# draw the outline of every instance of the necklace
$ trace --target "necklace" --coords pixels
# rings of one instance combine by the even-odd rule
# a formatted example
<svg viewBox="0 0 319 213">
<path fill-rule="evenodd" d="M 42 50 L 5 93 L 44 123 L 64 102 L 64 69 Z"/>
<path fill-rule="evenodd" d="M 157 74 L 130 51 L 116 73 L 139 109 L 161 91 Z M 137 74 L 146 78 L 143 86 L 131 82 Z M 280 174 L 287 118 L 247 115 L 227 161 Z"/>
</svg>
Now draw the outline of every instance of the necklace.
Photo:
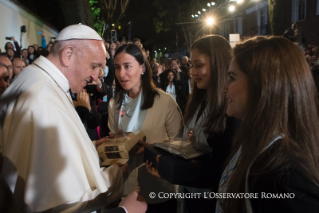
<svg viewBox="0 0 319 213">
<path fill-rule="evenodd" d="M 56 84 L 61 90 L 65 95 L 70 103 L 71 103 L 71 104 L 74 109 L 74 106 L 72 102 L 68 96 L 58 83 L 56 81 L 48 72 L 41 67 L 35 63 L 32 63 L 35 65 L 46 73 Z"/>
</svg>

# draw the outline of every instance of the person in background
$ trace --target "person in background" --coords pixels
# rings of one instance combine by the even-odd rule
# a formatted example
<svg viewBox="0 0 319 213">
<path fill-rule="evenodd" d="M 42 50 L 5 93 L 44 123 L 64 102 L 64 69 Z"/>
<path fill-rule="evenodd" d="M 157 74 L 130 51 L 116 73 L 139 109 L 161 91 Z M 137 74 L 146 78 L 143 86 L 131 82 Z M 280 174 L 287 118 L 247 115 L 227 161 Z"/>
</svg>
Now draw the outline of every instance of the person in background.
<svg viewBox="0 0 319 213">
<path fill-rule="evenodd" d="M 4 56 L 0 56 L 0 62 L 4 64 L 5 64 L 5 65 L 7 68 L 9 72 L 9 75 L 10 83 L 14 80 L 12 79 L 13 71 L 12 61 L 11 61 L 7 58 L 9 57 Z"/>
<path fill-rule="evenodd" d="M 298 46 L 286 39 L 279 37 L 255 37 L 235 46 L 233 50 L 233 58 L 230 64 L 227 81 L 223 89 L 227 99 L 227 115 L 241 119 L 242 123 L 235 137 L 231 158 L 221 178 L 219 188 L 219 193 L 242 193 L 257 194 L 257 197 L 232 199 L 218 199 L 216 212 L 256 212 L 273 213 L 286 212 L 297 213 L 301 212 L 306 213 L 319 212 L 319 141 L 318 94 L 308 65 Z"/>
<path fill-rule="evenodd" d="M 10 82 L 9 71 L 6 66 L 6 65 L 0 62 L 0 98 L 2 95 L 9 86 Z"/>
<path fill-rule="evenodd" d="M 6 51 L 6 56 L 8 57 L 10 61 L 13 61 L 14 57 L 14 50 L 12 48 L 8 47 Z"/>
<path fill-rule="evenodd" d="M 22 59 L 16 58 L 13 61 L 13 74 L 12 79 L 14 80 L 17 76 L 25 67 L 25 63 Z"/>
<path fill-rule="evenodd" d="M 45 50 L 45 55 L 48 56 L 50 52 L 53 45 L 53 43 L 51 40 L 46 47 Z"/>
<path fill-rule="evenodd" d="M 163 71 L 164 67 L 163 69 L 163 65 L 161 65 L 157 63 L 156 63 L 152 73 L 153 76 L 152 76 L 154 84 L 159 88 L 161 88 L 162 84 L 161 83 L 160 75 Z"/>
<path fill-rule="evenodd" d="M 118 49 L 121 45 L 121 43 L 118 39 L 116 42 L 116 49 Z"/>
<path fill-rule="evenodd" d="M 37 57 L 35 50 L 35 49 L 31 44 L 28 48 L 28 57 L 27 57 L 29 62 L 27 63 L 31 64 L 32 64 L 32 63 Z"/>
<path fill-rule="evenodd" d="M 14 58 L 19 58 L 20 56 L 20 51 L 21 49 L 18 43 L 15 39 L 14 37 L 10 37 L 12 42 L 14 43 L 12 44 L 11 42 L 7 42 L 5 45 L 5 49 L 4 47 L 5 51 L 6 51 L 8 47 L 14 50 L 15 50 L 14 53 Z"/>
<path fill-rule="evenodd" d="M 175 88 L 174 78 L 175 80 L 175 75 L 173 71 L 169 71 L 167 76 L 168 82 L 168 83 L 164 91 L 166 91 L 166 93 L 171 94 L 174 99 L 178 104 L 178 101 L 177 101 L 179 97 L 178 98 L 179 94 L 179 93 L 176 87 Z"/>
<path fill-rule="evenodd" d="M 37 44 L 34 44 L 33 46 L 35 50 L 36 53 L 39 47 Z"/>
<path fill-rule="evenodd" d="M 180 68 L 181 68 L 182 72 L 183 72 L 188 75 L 188 71 L 190 68 L 190 62 L 187 56 L 183 56 L 182 59 L 182 64 Z"/>
<path fill-rule="evenodd" d="M 21 59 L 24 60 L 28 65 L 29 63 L 28 54 L 28 50 L 26 49 L 22 49 Z"/>
<path fill-rule="evenodd" d="M 37 57 L 43 56 L 46 57 L 46 53 L 44 49 L 42 47 L 38 47 L 37 52 Z"/>
</svg>

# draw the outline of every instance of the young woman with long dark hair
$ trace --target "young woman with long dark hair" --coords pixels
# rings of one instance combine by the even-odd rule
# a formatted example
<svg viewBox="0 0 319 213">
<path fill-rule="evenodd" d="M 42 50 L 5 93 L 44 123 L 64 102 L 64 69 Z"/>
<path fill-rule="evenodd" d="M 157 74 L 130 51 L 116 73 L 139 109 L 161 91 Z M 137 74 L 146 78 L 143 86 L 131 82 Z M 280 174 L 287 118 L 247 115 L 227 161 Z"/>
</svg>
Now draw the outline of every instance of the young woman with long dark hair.
<svg viewBox="0 0 319 213">
<path fill-rule="evenodd" d="M 167 140 L 171 140 L 178 136 L 181 125 L 181 115 L 178 109 L 178 105 L 170 95 L 159 89 L 157 89 L 152 80 L 152 71 L 148 61 L 141 48 L 133 44 L 119 46 L 114 55 L 115 81 L 116 85 L 114 97 L 110 101 L 108 110 L 109 112 L 108 125 L 111 133 L 116 134 L 121 130 L 125 132 L 139 131 L 142 130 L 145 134 L 148 143 L 162 142 Z M 130 158 L 130 167 L 139 167 L 130 174 L 127 183 L 128 188 L 133 185 L 129 183 L 135 182 L 141 189 L 140 193 L 146 200 L 149 205 L 147 212 L 176 212 L 177 207 L 177 203 L 176 199 L 167 198 L 161 199 L 157 197 L 152 200 L 149 196 L 150 192 L 171 192 L 175 192 L 174 186 L 167 181 L 158 179 L 147 172 L 143 162 L 143 154 Z"/>
<path fill-rule="evenodd" d="M 236 46 L 233 51 L 233 56 L 228 73 L 229 76 L 224 88 L 227 100 L 227 115 L 236 117 L 242 120 L 242 124 L 235 138 L 232 157 L 220 180 L 219 192 L 236 193 L 255 193 L 249 198 L 238 198 L 220 199 L 215 212 L 319 212 L 319 129 L 317 92 L 311 72 L 305 58 L 300 50 L 296 45 L 284 38 L 278 37 L 257 37 Z"/>
</svg>

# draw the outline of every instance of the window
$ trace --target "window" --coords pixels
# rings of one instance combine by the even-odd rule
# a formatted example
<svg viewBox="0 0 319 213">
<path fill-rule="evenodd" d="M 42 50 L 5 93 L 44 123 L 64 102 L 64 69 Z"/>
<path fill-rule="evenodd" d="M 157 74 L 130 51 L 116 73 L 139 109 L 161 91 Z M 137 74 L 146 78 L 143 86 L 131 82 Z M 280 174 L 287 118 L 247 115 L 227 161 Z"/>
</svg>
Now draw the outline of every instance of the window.
<svg viewBox="0 0 319 213">
<path fill-rule="evenodd" d="M 307 0 L 292 0 L 292 22 L 295 22 L 304 19 L 306 19 L 306 12 Z"/>
<path fill-rule="evenodd" d="M 265 6 L 264 7 L 257 11 L 257 18 L 258 34 L 261 35 L 266 35 L 267 33 L 267 16 L 268 8 L 269 7 Z"/>
<path fill-rule="evenodd" d="M 239 18 L 234 19 L 234 33 L 238 33 L 238 34 L 242 35 L 242 19 L 241 17 Z"/>
</svg>

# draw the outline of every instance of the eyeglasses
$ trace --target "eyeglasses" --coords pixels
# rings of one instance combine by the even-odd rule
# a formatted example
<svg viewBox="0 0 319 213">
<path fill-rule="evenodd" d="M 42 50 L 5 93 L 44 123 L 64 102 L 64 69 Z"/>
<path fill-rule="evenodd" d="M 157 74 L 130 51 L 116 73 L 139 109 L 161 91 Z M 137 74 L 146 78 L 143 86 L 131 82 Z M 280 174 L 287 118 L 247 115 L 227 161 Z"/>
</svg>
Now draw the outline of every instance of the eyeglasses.
<svg viewBox="0 0 319 213">
<path fill-rule="evenodd" d="M 8 65 L 3 65 L 8 69 L 12 69 L 14 67 L 12 65 L 6 66 Z"/>
</svg>

